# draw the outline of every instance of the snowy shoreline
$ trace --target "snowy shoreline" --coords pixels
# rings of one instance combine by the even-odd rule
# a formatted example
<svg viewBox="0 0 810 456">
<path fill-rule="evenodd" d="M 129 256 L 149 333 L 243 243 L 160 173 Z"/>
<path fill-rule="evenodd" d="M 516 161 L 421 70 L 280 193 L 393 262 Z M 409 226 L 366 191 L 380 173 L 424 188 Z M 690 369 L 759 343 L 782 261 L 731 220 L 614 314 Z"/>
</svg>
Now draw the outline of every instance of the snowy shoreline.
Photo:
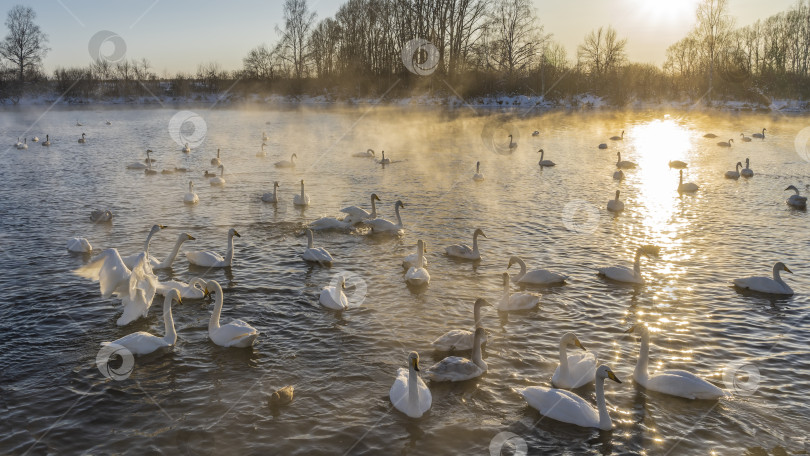
<svg viewBox="0 0 810 456">
<path fill-rule="evenodd" d="M 353 107 L 362 106 L 423 107 L 457 109 L 484 108 L 509 109 L 527 109 L 543 111 L 582 110 L 644 110 L 665 109 L 743 112 L 755 112 L 810 113 L 810 102 L 801 100 L 771 99 L 766 102 L 756 103 L 748 101 L 713 101 L 711 105 L 702 102 L 684 101 L 654 102 L 634 101 L 622 106 L 613 105 L 601 97 L 585 94 L 563 100 L 548 100 L 540 96 L 494 96 L 478 97 L 462 100 L 457 97 L 419 96 L 394 99 L 362 98 L 339 98 L 324 95 L 316 96 L 305 95 L 297 96 L 272 95 L 268 96 L 253 94 L 246 96 L 205 94 L 186 97 L 126 97 L 95 99 L 65 98 L 44 95 L 23 97 L 16 103 L 3 99 L 0 110 L 12 110 L 31 107 L 54 106 L 71 108 L 90 107 L 112 107 L 127 106 L 138 107 L 217 106 L 224 107 L 239 106 L 280 107 Z"/>
</svg>

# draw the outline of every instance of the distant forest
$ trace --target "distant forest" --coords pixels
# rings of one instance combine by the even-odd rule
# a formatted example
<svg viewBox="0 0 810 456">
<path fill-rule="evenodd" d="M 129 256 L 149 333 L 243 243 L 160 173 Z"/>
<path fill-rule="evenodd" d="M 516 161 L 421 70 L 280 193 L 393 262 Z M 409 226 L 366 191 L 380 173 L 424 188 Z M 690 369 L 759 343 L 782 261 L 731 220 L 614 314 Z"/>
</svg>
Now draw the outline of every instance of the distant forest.
<svg viewBox="0 0 810 456">
<path fill-rule="evenodd" d="M 573 56 L 545 30 L 530 0 L 348 0 L 334 16 L 319 20 L 306 0 L 286 0 L 282 5 L 284 17 L 273 44 L 259 44 L 244 57 L 242 69 L 226 71 L 216 62 L 200 63 L 195 74 L 157 75 L 146 56 L 100 56 L 88 66 L 56 68 L 51 75 L 42 73 L 42 61 L 48 52 L 46 35 L 35 23 L 36 14 L 30 7 L 16 6 L 9 13 L 6 25 L 9 34 L 0 44 L 0 100 L 16 103 L 24 95 L 63 95 L 69 101 L 143 97 L 188 98 L 226 93 L 232 100 L 255 95 L 324 95 L 331 99 L 378 98 L 392 99 L 417 95 L 472 97 L 525 95 L 563 101 L 586 93 L 601 97 L 616 107 L 633 102 L 705 101 L 735 100 L 767 104 L 771 98 L 808 100 L 810 93 L 810 1 L 800 0 L 788 10 L 740 28 L 728 11 L 728 0 L 701 0 L 696 9 L 694 26 L 687 36 L 669 46 L 663 67 L 627 61 L 625 49 L 627 40 L 609 24 L 587 33 Z M 32 37 L 40 39 L 35 49 L 26 49 Z M 407 63 L 423 71 L 408 70 Z M 422 46 L 410 47 L 417 38 Z"/>
</svg>

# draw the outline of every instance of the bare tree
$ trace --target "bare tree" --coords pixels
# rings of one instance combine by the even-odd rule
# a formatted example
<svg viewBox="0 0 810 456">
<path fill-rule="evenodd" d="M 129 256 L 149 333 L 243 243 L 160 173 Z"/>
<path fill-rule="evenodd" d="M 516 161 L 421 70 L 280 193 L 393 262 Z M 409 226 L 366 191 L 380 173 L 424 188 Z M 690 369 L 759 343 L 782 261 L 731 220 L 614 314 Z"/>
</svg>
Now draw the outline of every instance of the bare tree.
<svg viewBox="0 0 810 456">
<path fill-rule="evenodd" d="M 305 75 L 307 71 L 309 39 L 316 17 L 316 13 L 309 10 L 306 0 L 286 0 L 283 7 L 285 24 L 284 29 L 276 28 L 277 32 L 281 34 L 280 49 L 282 50 L 281 57 L 287 60 L 291 63 L 295 78 L 301 80 Z"/>
<path fill-rule="evenodd" d="M 714 73 L 721 49 L 725 46 L 733 25 L 733 21 L 728 15 L 728 0 L 702 0 L 697 9 L 697 21 L 696 30 L 698 39 L 702 44 L 703 51 L 709 70 L 709 91 L 713 86 Z"/>
<path fill-rule="evenodd" d="M 578 47 L 578 57 L 583 65 L 584 64 L 591 74 L 598 76 L 602 76 L 614 70 L 626 61 L 626 55 L 625 50 L 627 39 L 618 40 L 616 30 L 609 26 L 605 31 L 603 27 L 592 31 L 585 37 L 585 41 Z"/>
<path fill-rule="evenodd" d="M 17 66 L 19 81 L 24 82 L 25 71 L 37 69 L 49 49 L 46 45 L 48 41 L 47 35 L 43 33 L 34 21 L 36 14 L 32 8 L 21 5 L 16 5 L 9 11 L 6 24 L 10 32 L 0 44 L 0 54 Z"/>
<path fill-rule="evenodd" d="M 494 40 L 492 43 L 494 58 L 501 70 L 507 71 L 510 75 L 528 68 L 535 58 L 542 47 L 546 38 L 543 34 L 543 29 L 536 19 L 532 6 L 528 0 L 499 0 L 495 6 L 491 18 L 490 31 Z"/>
<path fill-rule="evenodd" d="M 257 79 L 272 79 L 275 74 L 275 62 L 274 64 L 275 54 L 265 45 L 263 44 L 251 50 L 243 60 L 243 70 L 248 78 Z"/>
</svg>

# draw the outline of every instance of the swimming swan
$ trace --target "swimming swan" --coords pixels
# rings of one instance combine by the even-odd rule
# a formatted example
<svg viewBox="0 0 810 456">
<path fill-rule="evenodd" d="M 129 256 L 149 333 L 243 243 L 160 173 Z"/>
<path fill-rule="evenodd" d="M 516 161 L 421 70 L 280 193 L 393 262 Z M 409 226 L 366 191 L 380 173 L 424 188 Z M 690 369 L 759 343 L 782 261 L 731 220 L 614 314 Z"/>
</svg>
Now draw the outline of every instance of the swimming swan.
<svg viewBox="0 0 810 456">
<path fill-rule="evenodd" d="M 503 294 L 498 306 L 498 310 L 504 312 L 531 309 L 538 305 L 540 298 L 535 295 L 527 293 L 520 293 L 510 294 L 510 288 L 509 290 L 510 281 L 509 274 L 505 272 L 502 274 L 503 284 Z"/>
<path fill-rule="evenodd" d="M 519 284 L 534 285 L 552 285 L 565 283 L 565 280 L 569 278 L 568 276 L 556 273 L 543 269 L 534 269 L 528 272 L 526 264 L 519 256 L 511 256 L 507 268 L 508 269 L 514 264 L 518 264 L 520 268 L 520 272 L 512 278 L 512 281 Z"/>
<path fill-rule="evenodd" d="M 279 161 L 274 164 L 275 167 L 280 168 L 291 168 L 295 167 L 297 156 L 294 152 L 291 156 L 290 160 L 285 160 Z"/>
<path fill-rule="evenodd" d="M 214 280 L 209 280 L 206 285 L 206 292 L 215 296 L 215 306 L 209 321 L 208 329 L 209 337 L 215 344 L 224 347 L 234 347 L 243 348 L 252 346 L 259 335 L 258 331 L 245 321 L 241 320 L 234 320 L 224 325 L 220 325 L 220 318 L 224 300 L 221 286 Z"/>
<path fill-rule="evenodd" d="M 226 182 L 224 178 L 224 165 L 219 164 L 218 168 L 220 169 L 220 176 L 216 176 L 210 179 L 209 181 L 210 185 L 215 186 L 224 186 Z"/>
<path fill-rule="evenodd" d="M 660 248 L 652 245 L 643 245 L 637 249 L 634 262 L 634 267 L 632 270 L 624 266 L 619 266 L 599 268 L 597 273 L 607 278 L 619 282 L 641 284 L 645 283 L 640 271 L 640 259 L 642 255 L 649 257 L 652 256 L 658 256 Z"/>
<path fill-rule="evenodd" d="M 447 255 L 456 258 L 476 261 L 481 259 L 478 244 L 478 235 L 488 238 L 480 228 L 474 231 L 473 238 L 473 247 L 471 248 L 465 244 L 457 244 L 446 247 L 445 250 Z"/>
<path fill-rule="evenodd" d="M 807 197 L 800 196 L 799 191 L 794 185 L 789 185 L 784 191 L 790 190 L 794 190 L 795 194 L 790 196 L 786 201 L 787 204 L 795 208 L 802 209 L 806 209 Z"/>
<path fill-rule="evenodd" d="M 778 262 L 774 264 L 772 272 L 774 278 L 758 276 L 736 279 L 733 280 L 733 284 L 740 288 L 767 294 L 790 296 L 794 294 L 793 290 L 783 281 L 780 275 L 780 271 L 785 271 L 792 274 L 792 272 L 783 262 Z"/>
<path fill-rule="evenodd" d="M 633 169 L 637 167 L 637 164 L 633 162 L 629 161 L 622 161 L 621 158 L 621 153 L 617 151 L 617 158 L 616 167 L 620 169 Z"/>
<path fill-rule="evenodd" d="M 211 159 L 210 164 L 211 162 L 211 165 L 217 166 L 221 165 L 220 153 L 220 149 L 218 147 L 217 151 L 217 155 L 216 157 Z"/>
<path fill-rule="evenodd" d="M 544 160 L 544 151 L 545 150 L 541 149 L 538 151 L 541 155 L 541 157 L 539 162 L 539 166 L 544 167 L 552 167 L 556 165 L 553 161 L 549 160 Z"/>
<path fill-rule="evenodd" d="M 376 193 L 372 193 L 370 197 L 372 211 L 369 212 L 357 206 L 352 206 L 341 209 L 340 212 L 347 214 L 343 221 L 344 223 L 354 224 L 362 222 L 369 219 L 375 219 L 377 216 L 376 201 L 381 201 Z"/>
<path fill-rule="evenodd" d="M 481 347 L 485 331 L 483 327 L 477 327 L 474 334 L 474 339 L 471 359 L 455 356 L 446 357 L 426 370 L 426 374 L 429 379 L 433 381 L 449 381 L 453 382 L 469 380 L 480 376 L 488 370 L 488 365 L 482 360 L 482 351 Z"/>
<path fill-rule="evenodd" d="M 754 173 L 753 172 L 750 168 L 750 162 L 749 158 L 746 158 L 745 163 L 745 167 L 740 171 L 740 175 L 743 177 L 750 178 L 748 177 L 753 177 Z"/>
<path fill-rule="evenodd" d="M 430 275 L 425 267 L 421 266 L 424 261 L 425 243 L 420 239 L 417 243 L 417 255 L 416 266 L 413 266 L 408 269 L 405 275 L 405 282 L 410 285 L 415 286 L 422 286 L 430 284 Z"/>
<path fill-rule="evenodd" d="M 295 206 L 304 207 L 308 206 L 310 203 L 310 199 L 309 195 L 305 193 L 305 186 L 303 178 L 301 181 L 301 193 L 294 195 L 293 203 Z"/>
<path fill-rule="evenodd" d="M 557 388 L 568 389 L 578 388 L 594 381 L 596 372 L 597 362 L 596 358 L 592 352 L 587 351 L 575 334 L 569 332 L 562 336 L 559 343 L 559 357 L 560 363 L 555 370 L 552 379 L 553 386 Z M 566 347 L 573 345 L 583 350 L 583 352 L 570 355 L 567 354 Z"/>
<path fill-rule="evenodd" d="M 740 175 L 740 174 L 739 170 L 742 166 L 741 162 L 737 162 L 734 171 L 726 171 L 724 175 L 725 178 L 730 179 L 739 179 Z"/>
<path fill-rule="evenodd" d="M 370 226 L 373 233 L 389 233 L 404 234 L 404 229 L 400 213 L 400 209 L 405 207 L 404 203 L 399 199 L 395 204 L 395 212 L 397 220 L 396 224 L 385 219 L 379 218 L 368 220 L 365 223 Z"/>
<path fill-rule="evenodd" d="M 74 253 L 87 253 L 92 251 L 92 247 L 88 240 L 84 238 L 72 238 L 67 241 L 67 250 Z"/>
<path fill-rule="evenodd" d="M 619 190 L 616 190 L 615 199 L 613 200 L 609 200 L 607 204 L 607 210 L 616 213 L 624 211 L 624 203 L 619 200 L 620 192 Z"/>
<path fill-rule="evenodd" d="M 696 184 L 692 183 L 683 183 L 683 170 L 680 170 L 679 175 L 679 184 L 677 190 L 680 193 L 692 193 L 697 192 L 699 188 Z"/>
<path fill-rule="evenodd" d="M 319 303 L 325 307 L 335 310 L 343 310 L 348 309 L 348 299 L 344 292 L 345 288 L 345 276 L 339 275 L 337 284 L 334 286 L 328 286 L 323 288 L 319 296 Z"/>
<path fill-rule="evenodd" d="M 185 254 L 190 264 L 195 266 L 212 268 L 227 267 L 231 267 L 234 255 L 234 236 L 241 237 L 241 235 L 232 227 L 228 232 L 228 249 L 225 257 L 224 258 L 216 252 L 210 251 L 187 251 Z"/>
<path fill-rule="evenodd" d="M 164 330 L 164 337 L 159 337 L 144 331 L 139 331 L 125 336 L 112 342 L 102 342 L 101 346 L 112 345 L 123 346 L 134 355 L 144 355 L 155 352 L 159 349 L 173 346 L 177 340 L 177 334 L 172 316 L 171 306 L 173 300 L 182 303 L 180 294 L 175 290 L 170 290 L 165 296 L 163 308 Z"/>
<path fill-rule="evenodd" d="M 389 398 L 396 409 L 412 418 L 419 418 L 430 409 L 432 402 L 432 397 L 430 391 L 425 383 L 418 375 L 419 369 L 419 356 L 417 352 L 410 352 L 408 358 L 408 368 L 399 368 L 394 382 L 389 392 Z"/>
<path fill-rule="evenodd" d="M 330 253 L 326 249 L 313 247 L 313 234 L 312 230 L 308 229 L 306 230 L 307 242 L 307 248 L 302 255 L 303 259 L 308 262 L 314 262 L 324 266 L 331 266 L 333 259 Z"/>
<path fill-rule="evenodd" d="M 484 180 L 484 176 L 480 171 L 480 162 L 479 160 L 476 164 L 476 170 L 473 176 L 473 180 L 479 182 Z"/>
<path fill-rule="evenodd" d="M 444 352 L 469 350 L 474 347 L 474 332 L 469 330 L 454 329 L 447 332 L 433 341 L 432 344 L 435 350 Z M 479 327 L 481 320 L 481 308 L 486 305 L 491 305 L 486 299 L 478 298 L 474 304 L 474 323 L 473 328 Z M 483 333 L 482 343 L 486 343 L 487 339 L 486 333 Z"/>
<path fill-rule="evenodd" d="M 262 202 L 277 204 L 278 202 L 277 189 L 279 185 L 278 181 L 274 181 L 273 186 L 273 193 L 264 193 L 261 197 Z"/>
<path fill-rule="evenodd" d="M 199 203 L 199 199 L 198 194 L 194 193 L 193 186 L 193 181 L 189 181 L 189 184 L 188 191 L 184 196 L 184 204 L 195 204 Z"/>
</svg>

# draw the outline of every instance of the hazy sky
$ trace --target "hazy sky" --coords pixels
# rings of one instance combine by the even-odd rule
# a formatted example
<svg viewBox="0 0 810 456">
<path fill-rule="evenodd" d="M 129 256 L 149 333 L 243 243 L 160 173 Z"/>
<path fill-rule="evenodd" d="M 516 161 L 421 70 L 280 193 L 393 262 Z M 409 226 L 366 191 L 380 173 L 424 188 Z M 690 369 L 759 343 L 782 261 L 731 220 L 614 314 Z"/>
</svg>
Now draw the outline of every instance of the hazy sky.
<svg viewBox="0 0 810 456">
<path fill-rule="evenodd" d="M 241 60 L 250 49 L 262 43 L 274 44 L 278 38 L 274 28 L 282 22 L 282 0 L 249 1 L 243 0 L 162 0 L 126 1 L 46 0 L 22 3 L 33 6 L 38 15 L 37 22 L 49 36 L 51 50 L 45 61 L 45 69 L 49 73 L 58 66 L 85 65 L 90 61 L 88 44 L 92 36 L 103 30 L 108 30 L 120 36 L 126 44 L 127 58 L 147 58 L 157 74 L 183 72 L 195 73 L 198 63 L 216 61 L 226 69 L 241 68 Z M 605 25 L 612 25 L 622 37 L 628 38 L 628 56 L 633 61 L 662 64 L 667 46 L 685 35 L 693 23 L 696 0 L 576 0 L 564 1 L 532 0 L 546 32 L 566 47 L 570 58 L 574 58 L 576 47 L 590 30 Z M 741 26 L 789 8 L 796 0 L 730 0 L 730 12 Z M 333 15 L 345 0 L 310 0 L 310 5 L 317 13 L 319 19 Z M 11 6 L 20 2 L 0 0 L 0 13 L 4 18 Z"/>
</svg>

